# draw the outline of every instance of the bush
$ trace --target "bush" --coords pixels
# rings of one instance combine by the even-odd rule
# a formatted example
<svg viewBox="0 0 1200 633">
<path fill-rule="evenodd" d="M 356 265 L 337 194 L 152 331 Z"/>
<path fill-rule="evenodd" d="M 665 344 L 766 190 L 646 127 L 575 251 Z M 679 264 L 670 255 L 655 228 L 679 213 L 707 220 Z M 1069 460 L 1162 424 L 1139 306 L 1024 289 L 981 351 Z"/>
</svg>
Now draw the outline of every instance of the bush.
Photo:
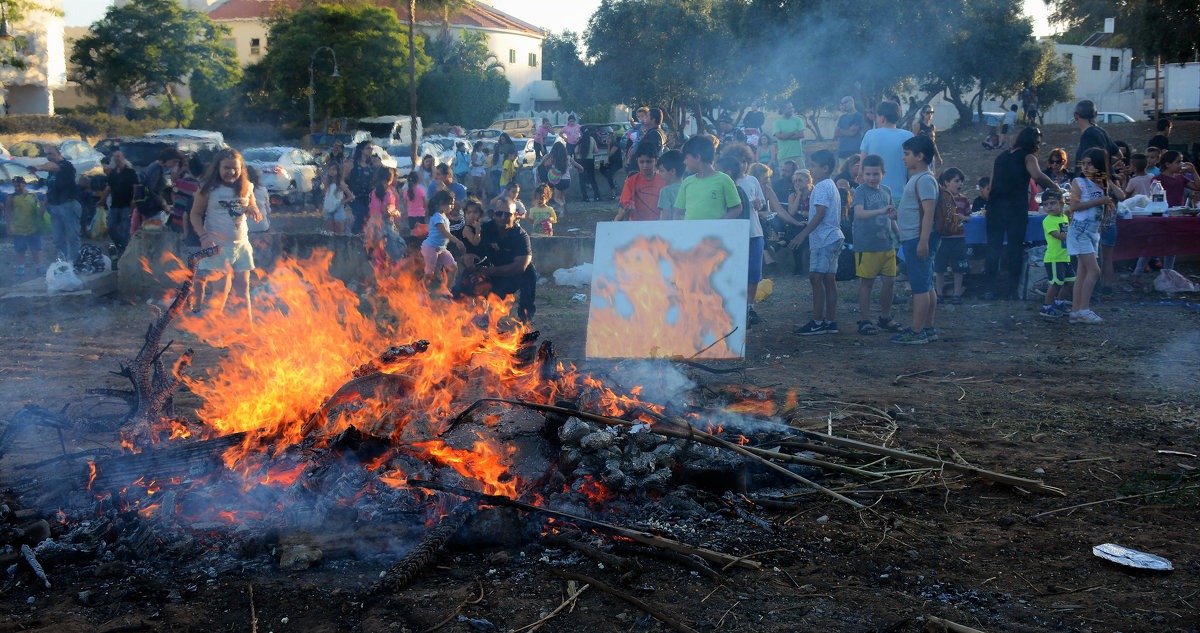
<svg viewBox="0 0 1200 633">
<path fill-rule="evenodd" d="M 105 113 L 79 113 L 62 115 L 12 115 L 0 118 L 0 134 L 25 135 L 32 137 L 43 135 L 52 135 L 85 138 L 99 138 L 117 136 L 139 136 L 156 129 L 174 127 L 173 121 L 150 118 L 131 121 L 123 117 L 115 117 Z"/>
</svg>

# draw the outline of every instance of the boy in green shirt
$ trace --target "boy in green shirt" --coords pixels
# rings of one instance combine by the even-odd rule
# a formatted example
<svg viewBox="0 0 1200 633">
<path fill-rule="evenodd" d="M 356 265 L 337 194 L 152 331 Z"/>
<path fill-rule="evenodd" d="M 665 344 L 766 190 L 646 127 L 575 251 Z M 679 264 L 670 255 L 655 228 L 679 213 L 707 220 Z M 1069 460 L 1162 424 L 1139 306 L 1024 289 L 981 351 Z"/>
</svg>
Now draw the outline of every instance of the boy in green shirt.
<svg viewBox="0 0 1200 633">
<path fill-rule="evenodd" d="M 1057 191 L 1047 191 L 1042 193 L 1042 206 L 1047 215 L 1043 220 L 1043 228 L 1047 245 L 1044 257 L 1044 262 L 1048 279 L 1048 285 L 1040 315 L 1049 318 L 1058 318 L 1068 313 L 1069 309 L 1063 300 L 1057 298 L 1065 295 L 1065 287 L 1075 281 L 1074 267 L 1065 245 L 1069 221 L 1068 217 L 1064 215 L 1062 194 Z"/>
<path fill-rule="evenodd" d="M 681 176 L 684 170 L 684 162 L 682 153 L 678 150 L 669 150 L 658 158 L 656 167 L 658 175 L 666 184 L 660 191 L 657 206 L 660 212 L 660 220 L 673 220 L 674 204 L 681 186 Z"/>
<path fill-rule="evenodd" d="M 733 180 L 723 173 L 715 171 L 712 164 L 715 157 L 716 143 L 712 135 L 702 134 L 694 136 L 685 143 L 682 151 L 686 168 L 692 175 L 683 180 L 674 203 L 675 212 L 674 219 L 695 220 L 718 219 L 736 219 L 742 215 L 741 200 Z"/>
<path fill-rule="evenodd" d="M 15 254 L 16 272 L 17 276 L 25 274 L 25 252 L 30 250 L 39 275 L 44 274 L 46 269 L 42 264 L 42 242 L 37 221 L 43 212 L 42 206 L 35 194 L 27 192 L 25 179 L 18 176 L 13 178 L 14 194 L 8 198 L 5 209 L 6 220 L 13 238 Z"/>
</svg>

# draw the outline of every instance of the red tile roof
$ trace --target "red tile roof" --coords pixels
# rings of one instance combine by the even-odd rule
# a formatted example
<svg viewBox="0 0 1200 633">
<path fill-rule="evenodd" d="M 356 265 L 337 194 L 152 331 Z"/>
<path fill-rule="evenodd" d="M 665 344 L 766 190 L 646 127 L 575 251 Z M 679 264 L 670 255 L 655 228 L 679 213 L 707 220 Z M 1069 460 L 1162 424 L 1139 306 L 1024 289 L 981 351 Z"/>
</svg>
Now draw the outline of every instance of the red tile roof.
<svg viewBox="0 0 1200 633">
<path fill-rule="evenodd" d="M 451 27 L 468 27 L 514 31 L 540 37 L 545 33 L 537 27 L 486 5 L 477 2 L 450 16 Z M 276 5 L 295 6 L 300 4 L 294 0 L 225 0 L 211 9 L 208 14 L 213 20 L 258 19 L 265 18 Z M 425 25 L 441 25 L 442 15 L 430 12 L 417 11 L 417 23 Z M 397 15 L 402 23 L 406 23 L 409 18 L 407 8 L 397 8 Z"/>
</svg>

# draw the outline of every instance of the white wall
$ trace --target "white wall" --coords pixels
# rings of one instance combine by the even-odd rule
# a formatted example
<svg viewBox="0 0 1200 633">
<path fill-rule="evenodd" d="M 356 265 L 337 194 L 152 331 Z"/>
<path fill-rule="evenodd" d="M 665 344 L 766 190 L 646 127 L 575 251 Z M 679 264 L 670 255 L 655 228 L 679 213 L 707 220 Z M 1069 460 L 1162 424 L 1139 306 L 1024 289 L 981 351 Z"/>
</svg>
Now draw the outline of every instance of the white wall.
<svg viewBox="0 0 1200 633">
<path fill-rule="evenodd" d="M 551 81 L 543 81 L 541 74 L 543 61 L 541 48 L 542 38 L 528 34 L 494 29 L 482 29 L 488 36 L 488 49 L 504 67 L 504 73 L 510 83 L 509 105 L 518 111 L 534 109 L 536 101 L 559 101 L 559 96 Z M 441 29 L 440 25 L 418 25 L 418 31 L 428 38 L 440 37 Z M 451 36 L 457 38 L 463 29 L 468 27 L 451 25 Z M 529 65 L 529 57 L 531 53 L 536 55 L 536 65 Z"/>
</svg>

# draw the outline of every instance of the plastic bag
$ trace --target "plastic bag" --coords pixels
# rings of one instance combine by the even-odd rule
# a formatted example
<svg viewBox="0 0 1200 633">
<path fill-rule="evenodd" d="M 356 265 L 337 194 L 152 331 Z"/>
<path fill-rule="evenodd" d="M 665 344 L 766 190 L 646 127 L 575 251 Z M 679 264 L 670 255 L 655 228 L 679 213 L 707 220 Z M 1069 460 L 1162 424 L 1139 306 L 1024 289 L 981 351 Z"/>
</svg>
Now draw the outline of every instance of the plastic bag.
<svg viewBox="0 0 1200 633">
<path fill-rule="evenodd" d="M 47 210 L 43 210 L 40 217 L 38 219 L 38 226 L 39 232 L 43 235 L 52 235 L 53 231 L 51 218 Z"/>
<path fill-rule="evenodd" d="M 553 274 L 555 284 L 559 286 L 570 286 L 577 287 L 590 284 L 592 280 L 592 263 L 586 263 L 579 266 L 555 270 Z"/>
<path fill-rule="evenodd" d="M 60 292 L 70 292 L 82 289 L 83 283 L 75 274 L 72 264 L 61 260 L 58 260 L 49 266 L 46 272 L 46 280 L 49 294 L 54 294 Z"/>
<path fill-rule="evenodd" d="M 1197 285 L 1184 277 L 1174 270 L 1163 270 L 1155 280 L 1154 285 L 1155 290 L 1168 293 L 1177 292 L 1195 292 L 1200 289 Z"/>
<path fill-rule="evenodd" d="M 773 293 L 773 281 L 770 279 L 762 279 L 757 286 L 755 302 L 762 302 Z"/>
<path fill-rule="evenodd" d="M 169 214 L 165 212 L 160 212 L 152 217 L 143 221 L 139 230 L 152 231 L 162 231 L 169 218 Z"/>
<path fill-rule="evenodd" d="M 94 240 L 101 240 L 107 237 L 108 233 L 107 222 L 107 212 L 102 209 L 98 209 L 93 218 L 89 228 L 89 235 Z"/>
</svg>

